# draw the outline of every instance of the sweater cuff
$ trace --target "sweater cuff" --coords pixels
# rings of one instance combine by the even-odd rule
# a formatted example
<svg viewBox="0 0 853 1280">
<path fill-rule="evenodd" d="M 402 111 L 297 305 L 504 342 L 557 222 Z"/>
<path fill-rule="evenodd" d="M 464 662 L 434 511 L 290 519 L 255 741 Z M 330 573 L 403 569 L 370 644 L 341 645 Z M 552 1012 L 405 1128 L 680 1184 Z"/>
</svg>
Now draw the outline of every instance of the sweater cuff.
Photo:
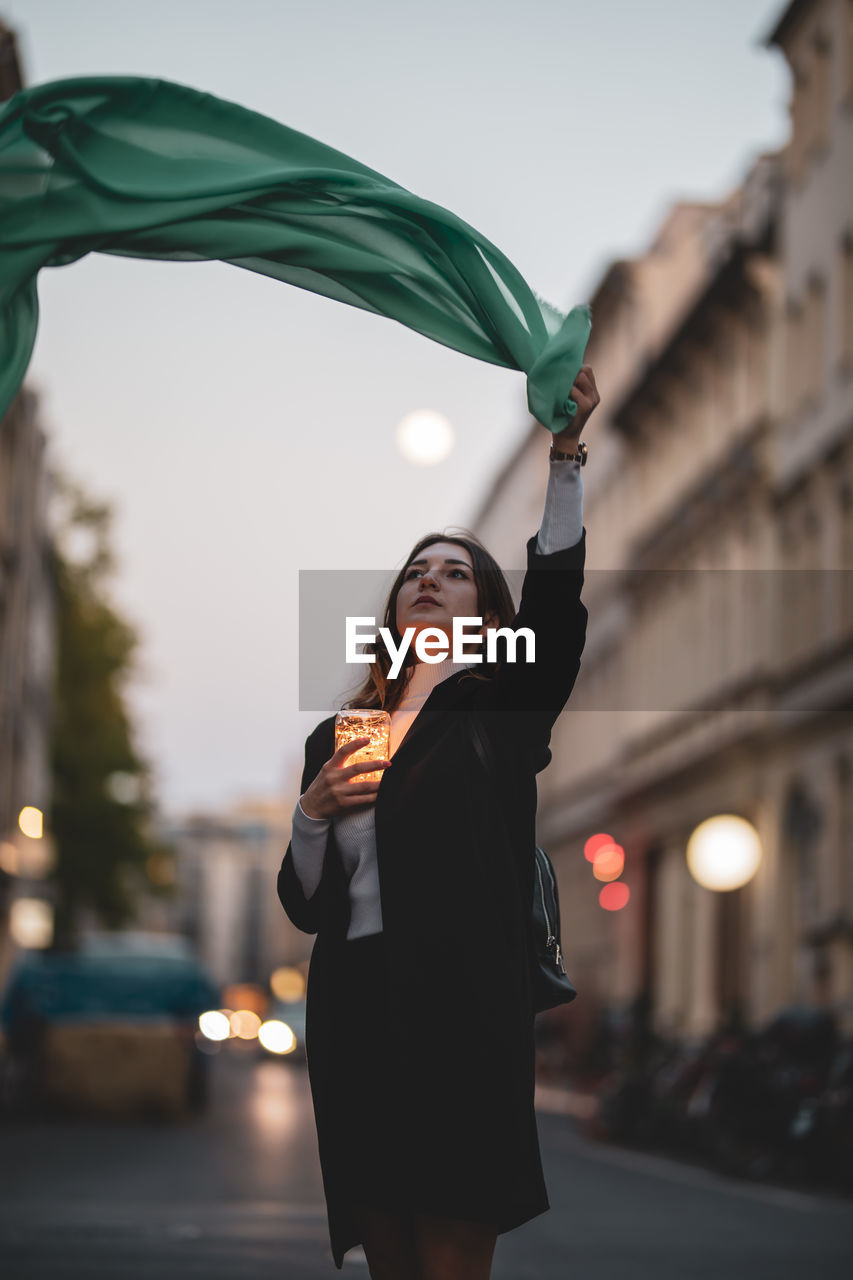
<svg viewBox="0 0 853 1280">
<path fill-rule="evenodd" d="M 583 488 L 580 464 L 567 460 L 549 460 L 549 472 L 544 511 L 537 538 L 537 553 L 548 554 L 575 546 L 580 540 L 583 530 L 582 496 Z"/>
<path fill-rule="evenodd" d="M 301 796 L 297 802 L 293 817 L 294 823 L 307 832 L 311 832 L 314 828 L 315 824 L 322 825 L 327 829 L 329 824 L 330 819 L 318 818 L 313 818 L 306 814 L 301 805 Z"/>
<path fill-rule="evenodd" d="M 294 869 L 307 899 L 311 897 L 318 887 L 321 880 L 330 823 L 329 819 L 314 819 L 305 814 L 298 800 L 292 818 L 291 850 Z"/>
</svg>

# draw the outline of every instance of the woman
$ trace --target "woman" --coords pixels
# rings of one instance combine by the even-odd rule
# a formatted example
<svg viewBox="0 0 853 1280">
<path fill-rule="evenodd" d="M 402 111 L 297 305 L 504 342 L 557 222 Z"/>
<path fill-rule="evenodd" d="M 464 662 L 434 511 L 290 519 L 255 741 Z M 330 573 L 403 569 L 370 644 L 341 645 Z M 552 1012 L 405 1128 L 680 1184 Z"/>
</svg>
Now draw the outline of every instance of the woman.
<svg viewBox="0 0 853 1280">
<path fill-rule="evenodd" d="M 388 678 L 391 658 L 380 648 L 368 680 L 351 705 L 383 707 L 392 715 L 389 761 L 346 765 L 362 739 L 334 751 L 334 715 L 309 735 L 292 837 L 278 877 L 278 896 L 294 925 L 316 936 L 308 979 L 306 1044 L 333 1256 L 339 1270 L 346 1250 L 363 1241 L 372 1280 L 488 1280 L 497 1236 L 548 1210 L 533 1106 L 534 1048 L 530 977 L 534 956 L 530 923 L 534 870 L 536 774 L 548 764 L 550 732 L 574 685 L 585 637 L 586 611 L 580 600 L 585 547 L 578 462 L 554 457 L 554 450 L 576 456 L 580 431 L 599 400 L 592 369 L 584 364 L 570 392 L 579 406 L 572 425 L 553 439 L 545 509 L 540 531 L 527 541 L 528 566 L 517 614 L 499 566 L 474 537 L 431 534 L 419 541 L 392 585 L 384 620 L 397 645 L 406 628 L 439 628 L 450 640 L 453 617 L 482 617 L 482 627 L 529 627 L 535 634 L 535 662 L 525 662 L 523 641 L 514 661 L 419 663 L 413 643 L 396 680 Z M 474 716 L 491 743 L 492 767 L 487 775 L 473 745 L 470 724 Z M 359 774 L 379 769 L 380 781 L 359 782 Z"/>
</svg>

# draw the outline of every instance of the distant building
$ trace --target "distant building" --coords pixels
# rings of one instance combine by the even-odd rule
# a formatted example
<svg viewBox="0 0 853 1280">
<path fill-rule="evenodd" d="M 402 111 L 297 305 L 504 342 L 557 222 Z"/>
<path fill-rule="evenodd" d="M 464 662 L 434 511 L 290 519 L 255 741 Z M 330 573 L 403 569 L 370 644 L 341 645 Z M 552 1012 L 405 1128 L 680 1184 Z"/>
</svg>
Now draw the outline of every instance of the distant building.
<svg viewBox="0 0 853 1280">
<path fill-rule="evenodd" d="M 220 813 L 193 814 L 167 823 L 161 833 L 177 851 L 177 894 L 170 908 L 170 927 L 191 938 L 210 973 L 222 984 L 237 981 L 256 982 L 266 985 L 275 966 L 302 961 L 310 951 L 311 940 L 293 927 L 283 912 L 275 890 L 277 874 L 289 840 L 294 799 L 290 804 L 277 800 L 244 802 Z"/>
<path fill-rule="evenodd" d="M 48 553 L 47 509 L 49 477 L 46 467 L 47 439 L 38 422 L 36 396 L 26 388 L 19 393 L 0 424 L 0 852 L 0 980 L 5 975 L 12 955 L 8 929 L 10 904 L 17 897 L 28 896 L 33 887 L 23 876 L 22 843 L 17 817 L 25 806 L 34 806 L 46 814 L 50 806 L 50 744 L 55 647 L 55 594 Z"/>
<path fill-rule="evenodd" d="M 831 1006 L 853 1027 L 853 367 L 853 10 L 848 0 L 805 1 L 788 6 L 767 42 L 782 50 L 794 72 L 791 140 L 780 153 L 759 156 L 740 187 L 719 203 L 677 203 L 646 254 L 610 264 L 592 297 L 593 329 L 588 351 L 602 399 L 589 427 L 591 459 L 584 471 L 589 637 L 577 686 L 552 735 L 553 763 L 540 779 L 539 836 L 558 866 L 568 970 L 591 1011 L 646 1000 L 659 1032 L 701 1036 L 737 1011 L 755 1026 L 789 1002 Z M 532 423 L 471 524 L 504 564 L 513 565 L 540 516 L 549 438 Z M 684 859 L 688 836 L 700 821 L 730 811 L 753 822 L 764 846 L 761 869 L 742 889 L 716 894 L 693 881 Z M 624 846 L 630 901 L 621 911 L 604 911 L 583 842 L 603 830 Z"/>
<path fill-rule="evenodd" d="M 55 643 L 55 595 L 48 554 L 48 507 L 50 480 L 47 459 L 47 437 L 38 420 L 38 402 L 35 393 L 25 384 L 0 422 L 0 983 L 7 972 L 14 950 L 8 927 L 12 901 L 28 897 L 47 898 L 39 882 L 29 878 L 37 868 L 41 877 L 46 869 L 43 854 L 35 860 L 18 827 L 18 815 L 26 805 L 47 812 L 50 804 L 50 739 Z M 24 86 L 14 34 L 0 21 L 0 103 Z"/>
</svg>

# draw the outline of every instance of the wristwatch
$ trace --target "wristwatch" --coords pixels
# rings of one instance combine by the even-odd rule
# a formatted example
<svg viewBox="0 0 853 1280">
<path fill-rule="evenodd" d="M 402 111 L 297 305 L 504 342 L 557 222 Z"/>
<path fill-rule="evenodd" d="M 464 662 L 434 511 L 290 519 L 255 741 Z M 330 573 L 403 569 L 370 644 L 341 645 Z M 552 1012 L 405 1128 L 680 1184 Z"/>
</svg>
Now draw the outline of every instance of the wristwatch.
<svg viewBox="0 0 853 1280">
<path fill-rule="evenodd" d="M 578 441 L 578 452 L 574 453 L 560 452 L 552 443 L 549 454 L 549 460 L 570 460 L 578 463 L 582 466 L 586 464 L 588 456 L 588 447 L 584 441 Z"/>
</svg>

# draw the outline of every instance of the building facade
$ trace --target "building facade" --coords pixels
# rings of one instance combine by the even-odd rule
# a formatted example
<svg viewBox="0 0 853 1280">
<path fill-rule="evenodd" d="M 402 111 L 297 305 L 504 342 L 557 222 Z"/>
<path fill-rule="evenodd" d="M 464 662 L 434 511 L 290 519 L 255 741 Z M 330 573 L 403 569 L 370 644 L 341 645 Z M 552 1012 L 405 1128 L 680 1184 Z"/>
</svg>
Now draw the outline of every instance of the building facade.
<svg viewBox="0 0 853 1280">
<path fill-rule="evenodd" d="M 552 735 L 553 762 L 540 779 L 539 835 L 558 868 L 568 969 L 591 1011 L 647 1001 L 656 1030 L 674 1036 L 701 1037 L 734 1013 L 757 1026 L 790 1002 L 830 1006 L 853 1027 L 853 293 L 853 5 L 850 0 L 816 0 L 789 5 L 766 40 L 792 67 L 791 138 L 781 152 L 758 156 L 740 186 L 718 203 L 678 203 L 644 255 L 610 264 L 594 291 L 588 360 L 594 367 L 602 401 L 589 425 L 591 461 L 583 473 L 590 631 L 577 686 Z M 534 423 L 488 493 L 471 525 L 504 564 L 516 563 L 517 548 L 536 526 L 547 469 L 548 436 Z M 754 824 L 763 845 L 759 870 L 742 888 L 719 893 L 698 885 L 686 865 L 687 840 L 700 821 L 730 812 Z M 604 910 L 583 843 L 595 832 L 608 832 L 624 849 L 629 900 L 621 910 Z"/>
</svg>

